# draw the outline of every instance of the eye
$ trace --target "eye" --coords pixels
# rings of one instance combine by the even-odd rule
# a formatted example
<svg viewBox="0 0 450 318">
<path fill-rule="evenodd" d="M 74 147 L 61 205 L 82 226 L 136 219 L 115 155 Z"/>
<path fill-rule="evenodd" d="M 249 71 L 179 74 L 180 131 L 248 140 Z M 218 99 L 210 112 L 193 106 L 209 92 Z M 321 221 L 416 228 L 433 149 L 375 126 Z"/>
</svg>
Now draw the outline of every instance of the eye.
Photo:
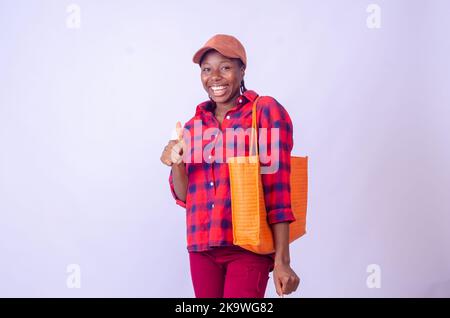
<svg viewBox="0 0 450 318">
<path fill-rule="evenodd" d="M 206 67 L 205 67 L 201 70 L 204 72 L 209 72 L 210 70 L 210 68 Z"/>
<path fill-rule="evenodd" d="M 227 65 L 228 66 L 223 66 L 222 69 L 225 70 L 230 70 L 231 68 L 231 67 Z"/>
</svg>

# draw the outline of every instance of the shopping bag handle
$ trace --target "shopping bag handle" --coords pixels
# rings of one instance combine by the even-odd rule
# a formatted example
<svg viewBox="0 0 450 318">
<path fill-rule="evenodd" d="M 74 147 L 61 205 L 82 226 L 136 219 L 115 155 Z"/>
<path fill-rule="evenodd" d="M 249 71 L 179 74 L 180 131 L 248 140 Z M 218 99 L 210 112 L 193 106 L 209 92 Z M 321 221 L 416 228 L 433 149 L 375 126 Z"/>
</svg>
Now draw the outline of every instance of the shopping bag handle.
<svg viewBox="0 0 450 318">
<path fill-rule="evenodd" d="M 255 155 L 259 157 L 258 136 L 257 115 L 257 103 L 261 96 L 259 96 L 254 100 L 253 104 L 252 113 L 252 125 L 250 141 L 250 146 L 249 151 L 250 149 L 250 156 Z"/>
</svg>

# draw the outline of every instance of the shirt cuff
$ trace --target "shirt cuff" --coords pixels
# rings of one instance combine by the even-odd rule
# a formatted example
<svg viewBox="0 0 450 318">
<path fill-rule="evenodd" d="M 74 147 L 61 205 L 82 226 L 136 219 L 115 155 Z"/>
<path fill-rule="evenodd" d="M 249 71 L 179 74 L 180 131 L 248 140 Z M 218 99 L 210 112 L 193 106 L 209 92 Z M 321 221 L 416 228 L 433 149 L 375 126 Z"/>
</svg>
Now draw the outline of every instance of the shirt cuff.
<svg viewBox="0 0 450 318">
<path fill-rule="evenodd" d="M 176 204 L 184 208 L 186 208 L 186 203 L 178 198 L 175 192 L 173 182 L 172 172 L 170 172 L 169 180 L 170 188 L 172 195 L 175 200 Z"/>
<path fill-rule="evenodd" d="M 293 213 L 291 208 L 281 208 L 279 209 L 274 209 L 269 211 L 268 214 L 268 221 L 269 225 L 283 222 L 288 222 L 290 223 L 296 220 Z"/>
</svg>

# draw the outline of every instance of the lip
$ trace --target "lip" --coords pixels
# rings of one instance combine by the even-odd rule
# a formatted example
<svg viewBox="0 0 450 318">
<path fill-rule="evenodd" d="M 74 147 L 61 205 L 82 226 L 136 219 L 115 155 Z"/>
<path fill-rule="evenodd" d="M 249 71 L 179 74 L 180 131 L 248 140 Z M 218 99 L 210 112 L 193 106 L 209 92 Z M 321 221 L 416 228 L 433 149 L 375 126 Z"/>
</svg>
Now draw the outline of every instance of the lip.
<svg viewBox="0 0 450 318">
<path fill-rule="evenodd" d="M 214 84 L 209 86 L 209 90 L 211 95 L 217 98 L 219 98 L 225 96 L 228 90 L 229 86 L 228 84 Z"/>
</svg>

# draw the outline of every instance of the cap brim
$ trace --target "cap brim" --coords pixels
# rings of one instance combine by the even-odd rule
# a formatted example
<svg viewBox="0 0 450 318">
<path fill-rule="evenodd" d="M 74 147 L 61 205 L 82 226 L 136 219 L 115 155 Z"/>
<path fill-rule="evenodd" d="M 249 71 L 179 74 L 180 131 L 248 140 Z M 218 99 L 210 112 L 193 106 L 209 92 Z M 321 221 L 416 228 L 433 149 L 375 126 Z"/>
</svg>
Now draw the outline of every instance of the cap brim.
<svg viewBox="0 0 450 318">
<path fill-rule="evenodd" d="M 196 52 L 193 57 L 193 62 L 197 64 L 200 64 L 200 61 L 204 54 L 208 51 L 212 49 L 217 50 L 217 49 L 210 47 L 203 47 Z"/>
<path fill-rule="evenodd" d="M 241 58 L 231 52 L 228 52 L 223 49 L 220 49 L 216 47 L 212 47 L 208 46 L 202 48 L 195 53 L 193 57 L 193 62 L 197 64 L 200 64 L 200 62 L 203 56 L 207 51 L 211 50 L 215 50 L 224 56 L 228 57 L 229 58 Z"/>
</svg>

